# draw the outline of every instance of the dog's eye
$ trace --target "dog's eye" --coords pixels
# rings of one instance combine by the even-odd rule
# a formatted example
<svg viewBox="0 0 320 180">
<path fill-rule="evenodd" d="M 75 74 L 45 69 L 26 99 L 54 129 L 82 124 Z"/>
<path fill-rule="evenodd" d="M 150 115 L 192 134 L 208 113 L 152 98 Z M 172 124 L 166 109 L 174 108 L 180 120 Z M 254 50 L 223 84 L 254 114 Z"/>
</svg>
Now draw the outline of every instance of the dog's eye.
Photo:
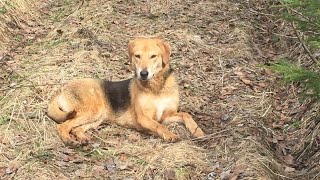
<svg viewBox="0 0 320 180">
<path fill-rule="evenodd" d="M 155 58 L 156 56 L 157 55 L 152 55 L 151 58 Z"/>
<path fill-rule="evenodd" d="M 136 54 L 135 57 L 139 59 L 140 59 L 140 55 L 138 54 Z"/>
</svg>

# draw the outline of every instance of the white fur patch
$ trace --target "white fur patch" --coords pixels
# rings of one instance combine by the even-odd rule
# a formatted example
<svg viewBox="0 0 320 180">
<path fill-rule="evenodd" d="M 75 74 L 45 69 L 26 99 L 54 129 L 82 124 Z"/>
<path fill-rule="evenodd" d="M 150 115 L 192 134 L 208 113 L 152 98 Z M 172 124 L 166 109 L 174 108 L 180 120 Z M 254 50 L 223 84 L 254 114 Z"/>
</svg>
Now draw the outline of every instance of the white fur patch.
<svg viewBox="0 0 320 180">
<path fill-rule="evenodd" d="M 64 111 L 67 112 L 68 110 L 68 103 L 63 95 L 61 95 L 58 97 L 58 101 L 57 101 L 59 108 L 60 108 Z"/>
<path fill-rule="evenodd" d="M 138 97 L 138 102 L 141 107 L 146 109 L 146 111 L 153 111 L 155 116 L 155 120 L 158 121 L 160 121 L 161 117 L 162 117 L 164 112 L 167 110 L 173 111 L 177 111 L 178 107 L 179 100 L 179 96 L 173 95 L 172 96 L 168 95 L 155 96 L 153 95 L 143 95 Z M 177 93 L 179 92 L 173 92 L 173 94 Z M 152 102 L 149 101 L 151 100 Z"/>
<path fill-rule="evenodd" d="M 155 100 L 156 112 L 156 116 L 158 121 L 160 120 L 163 114 L 164 110 L 168 109 L 170 107 L 172 108 L 175 104 L 174 100 L 175 99 L 167 97 L 169 98 L 160 98 Z"/>
<path fill-rule="evenodd" d="M 139 80 L 141 78 L 140 73 L 142 69 L 138 67 L 136 67 L 136 75 L 138 78 Z"/>
</svg>

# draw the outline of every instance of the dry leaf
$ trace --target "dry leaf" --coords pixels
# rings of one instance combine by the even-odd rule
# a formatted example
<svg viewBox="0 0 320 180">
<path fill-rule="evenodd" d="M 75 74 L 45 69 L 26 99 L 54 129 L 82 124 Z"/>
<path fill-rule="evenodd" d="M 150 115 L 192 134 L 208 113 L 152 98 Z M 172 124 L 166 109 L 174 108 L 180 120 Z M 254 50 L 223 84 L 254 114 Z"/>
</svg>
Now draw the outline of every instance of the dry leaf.
<svg viewBox="0 0 320 180">
<path fill-rule="evenodd" d="M 275 122 L 272 123 L 272 128 L 276 129 L 280 129 L 283 128 L 283 124 L 278 124 Z"/>
<path fill-rule="evenodd" d="M 233 173 L 231 175 L 230 180 L 236 180 L 240 174 L 244 172 L 245 168 L 245 167 L 241 165 L 237 165 L 234 169 Z"/>
<path fill-rule="evenodd" d="M 225 171 L 220 174 L 220 178 L 223 180 L 229 180 L 231 176 L 231 170 L 226 170 L 228 171 Z"/>
<path fill-rule="evenodd" d="M 233 69 L 234 74 L 238 75 L 239 76 L 244 76 L 244 73 L 240 71 L 243 69 L 239 67 Z"/>
<path fill-rule="evenodd" d="M 272 72 L 273 71 L 267 68 L 264 68 L 264 73 L 265 73 L 270 76 L 274 75 L 274 73 Z"/>
<path fill-rule="evenodd" d="M 100 165 L 96 165 L 94 166 L 93 167 L 93 175 L 96 177 L 100 176 L 101 174 L 105 173 L 105 167 Z"/>
<path fill-rule="evenodd" d="M 242 82 L 247 85 L 252 85 L 252 81 L 247 79 L 244 77 L 239 77 Z"/>
<path fill-rule="evenodd" d="M 284 155 L 284 159 L 286 162 L 287 163 L 290 165 L 292 165 L 294 162 L 294 157 L 292 155 L 289 154 L 285 156 Z"/>
<path fill-rule="evenodd" d="M 119 158 L 121 161 L 127 161 L 128 160 L 128 156 L 125 154 L 121 154 Z"/>
<path fill-rule="evenodd" d="M 7 174 L 11 174 L 17 171 L 18 170 L 18 166 L 14 164 L 15 165 L 12 165 L 7 168 L 6 167 L 5 173 Z"/>
<path fill-rule="evenodd" d="M 247 79 L 246 75 L 242 72 L 241 73 L 242 68 L 235 68 L 234 71 L 234 75 L 235 73 L 244 84 L 252 86 L 251 85 L 253 84 L 251 80 Z"/>
<path fill-rule="evenodd" d="M 67 155 L 63 155 L 62 159 L 64 162 L 68 162 L 72 159 L 69 158 L 71 157 Z"/>
<path fill-rule="evenodd" d="M 245 168 L 243 165 L 236 165 L 234 168 L 233 172 L 230 170 L 224 171 L 226 172 L 221 173 L 220 178 L 223 180 L 236 180 L 240 174 L 244 172 Z"/>
<path fill-rule="evenodd" d="M 116 170 L 116 164 L 114 163 L 114 159 L 113 158 L 109 158 L 105 163 L 105 168 L 110 172 L 115 172 Z"/>
<path fill-rule="evenodd" d="M 267 85 L 266 83 L 265 83 L 259 82 L 257 85 L 263 88 L 268 86 Z"/>
<path fill-rule="evenodd" d="M 230 116 L 228 114 L 224 114 L 221 116 L 221 120 L 226 121 L 230 119 Z"/>
<path fill-rule="evenodd" d="M 75 175 L 81 178 L 85 178 L 86 176 L 86 174 L 83 169 L 79 169 L 75 171 Z"/>
<path fill-rule="evenodd" d="M 221 95 L 223 96 L 232 94 L 233 90 L 239 89 L 231 85 L 229 85 L 224 87 L 223 87 L 221 91 L 220 92 Z"/>
<path fill-rule="evenodd" d="M 67 155 L 74 155 L 75 153 L 73 149 L 67 148 L 60 148 L 59 151 Z"/>
<path fill-rule="evenodd" d="M 258 180 L 268 180 L 268 178 L 264 176 L 260 177 L 259 176 Z"/>
<path fill-rule="evenodd" d="M 0 167 L 0 177 L 4 176 L 6 173 L 6 167 Z"/>
<path fill-rule="evenodd" d="M 281 121 L 288 122 L 291 118 L 281 113 L 280 118 Z"/>
<path fill-rule="evenodd" d="M 167 180 L 172 180 L 176 179 L 176 176 L 175 171 L 171 170 L 165 170 L 164 175 L 164 179 Z"/>
<path fill-rule="evenodd" d="M 276 107 L 275 105 L 275 109 L 278 111 L 282 110 L 282 106 L 281 105 L 277 105 Z"/>
<path fill-rule="evenodd" d="M 67 167 L 68 166 L 68 162 L 64 161 L 55 161 L 55 164 L 60 167 Z"/>
<path fill-rule="evenodd" d="M 286 167 L 284 171 L 287 173 L 290 173 L 295 171 L 295 168 L 290 167 Z"/>
</svg>

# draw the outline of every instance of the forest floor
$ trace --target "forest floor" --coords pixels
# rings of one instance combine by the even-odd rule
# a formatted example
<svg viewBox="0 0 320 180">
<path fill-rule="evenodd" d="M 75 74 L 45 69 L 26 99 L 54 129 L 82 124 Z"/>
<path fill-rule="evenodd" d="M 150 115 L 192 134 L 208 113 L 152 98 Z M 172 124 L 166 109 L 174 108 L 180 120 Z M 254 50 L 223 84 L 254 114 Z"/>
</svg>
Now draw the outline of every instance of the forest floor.
<svg viewBox="0 0 320 180">
<path fill-rule="evenodd" d="M 16 29 L 20 33 L 10 51 L 0 52 L 3 57 L 0 78 L 0 179 L 185 179 L 319 179 L 317 158 L 307 159 L 318 152 L 319 144 L 312 144 L 306 153 L 300 155 L 301 150 L 296 145 L 303 141 L 300 137 L 299 130 L 309 126 L 307 119 L 315 116 L 308 103 L 303 103 L 298 100 L 295 87 L 279 85 L 277 76 L 263 66 L 289 54 L 286 35 L 271 33 L 273 29 L 281 28 L 281 23 L 270 25 L 266 13 L 259 13 L 254 1 L 243 4 L 234 0 L 185 0 L 163 1 L 92 0 L 84 1 L 59 0 L 54 2 L 43 3 L 39 9 L 40 15 L 24 22 L 24 29 Z M 72 148 L 64 145 L 57 135 L 55 123 L 46 116 L 46 106 L 54 92 L 64 83 L 76 78 L 91 77 L 113 80 L 127 79 L 133 75 L 129 67 L 127 48 L 128 41 L 137 36 L 157 36 L 166 40 L 172 47 L 171 63 L 180 83 L 181 110 L 189 112 L 208 135 L 203 139 L 191 139 L 183 126 L 175 124 L 170 126 L 171 130 L 179 133 L 183 140 L 175 143 L 164 142 L 159 138 L 113 125 L 103 126 L 97 131 L 89 131 L 94 143 L 84 147 Z"/>
</svg>

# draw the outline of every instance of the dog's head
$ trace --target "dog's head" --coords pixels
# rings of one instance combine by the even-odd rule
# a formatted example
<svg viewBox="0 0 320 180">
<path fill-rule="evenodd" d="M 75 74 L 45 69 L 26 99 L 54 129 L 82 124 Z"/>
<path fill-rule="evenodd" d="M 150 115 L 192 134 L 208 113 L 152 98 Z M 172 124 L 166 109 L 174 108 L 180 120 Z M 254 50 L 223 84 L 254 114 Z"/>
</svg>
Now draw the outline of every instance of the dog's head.
<svg viewBox="0 0 320 180">
<path fill-rule="evenodd" d="M 136 75 L 139 80 L 144 80 L 144 81 L 152 79 L 155 75 L 168 66 L 171 52 L 171 48 L 169 44 L 160 39 L 156 38 L 138 38 L 129 42 L 128 48 L 129 56 L 133 70 L 135 71 Z"/>
</svg>

